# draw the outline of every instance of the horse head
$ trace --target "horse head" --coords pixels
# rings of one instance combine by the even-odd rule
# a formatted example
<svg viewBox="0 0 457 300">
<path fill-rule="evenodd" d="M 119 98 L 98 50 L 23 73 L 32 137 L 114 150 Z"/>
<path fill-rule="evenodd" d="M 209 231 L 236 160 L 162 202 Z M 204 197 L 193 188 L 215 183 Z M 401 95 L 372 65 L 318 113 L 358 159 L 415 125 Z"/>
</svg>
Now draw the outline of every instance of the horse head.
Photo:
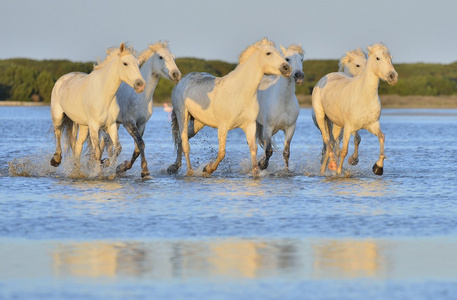
<svg viewBox="0 0 457 300">
<path fill-rule="evenodd" d="M 140 68 L 147 61 L 151 61 L 151 72 L 168 79 L 174 83 L 178 83 L 181 78 L 181 73 L 177 66 L 175 62 L 175 56 L 171 52 L 168 46 L 168 42 L 162 42 L 158 42 L 150 45 L 149 44 L 147 49 L 142 52 L 139 56 L 140 64 Z"/>
<path fill-rule="evenodd" d="M 369 60 L 372 60 L 373 64 L 373 71 L 376 76 L 392 85 L 394 85 L 398 80 L 398 74 L 395 69 L 392 63 L 392 57 L 387 47 L 381 43 L 367 47 Z"/>
<path fill-rule="evenodd" d="M 295 81 L 296 84 L 301 85 L 303 82 L 305 74 L 304 75 L 303 68 L 304 50 L 302 49 L 301 44 L 295 45 L 297 44 L 292 44 L 286 49 L 281 44 L 280 48 L 286 61 L 292 67 L 291 75 Z"/>
<path fill-rule="evenodd" d="M 117 53 L 117 60 L 119 72 L 120 79 L 132 87 L 138 93 L 142 93 L 145 87 L 145 82 L 140 72 L 139 67 L 139 60 L 135 56 L 131 48 L 126 48 L 124 43 L 121 43 Z"/>
<path fill-rule="evenodd" d="M 239 59 L 239 64 L 241 64 L 253 57 L 255 53 L 258 55 L 258 61 L 259 66 L 262 70 L 265 75 L 281 75 L 288 78 L 291 74 L 291 67 L 285 60 L 280 53 L 276 48 L 274 43 L 266 38 L 265 38 L 260 41 L 248 47 L 240 54 Z"/>
<path fill-rule="evenodd" d="M 365 67 L 367 60 L 366 55 L 359 47 L 357 50 L 353 50 L 349 52 L 346 51 L 346 55 L 340 59 L 339 64 L 339 72 L 343 72 L 350 75 L 355 76 L 356 76 L 362 72 Z"/>
</svg>

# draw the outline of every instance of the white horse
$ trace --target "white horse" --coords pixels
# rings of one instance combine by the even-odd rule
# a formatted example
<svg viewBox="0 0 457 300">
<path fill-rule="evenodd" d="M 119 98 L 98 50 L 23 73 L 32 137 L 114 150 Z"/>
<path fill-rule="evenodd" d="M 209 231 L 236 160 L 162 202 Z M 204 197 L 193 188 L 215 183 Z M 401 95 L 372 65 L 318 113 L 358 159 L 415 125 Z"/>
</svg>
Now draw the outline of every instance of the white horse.
<svg viewBox="0 0 457 300">
<path fill-rule="evenodd" d="M 322 78 L 313 89 L 312 98 L 312 103 L 316 118 L 326 149 L 325 156 L 321 166 L 321 175 L 325 172 L 328 159 L 331 158 L 328 166 L 330 170 L 335 170 L 341 175 L 343 163 L 348 151 L 348 145 L 351 133 L 362 129 L 366 129 L 379 138 L 380 152 L 378 161 L 373 166 L 373 172 L 377 175 L 383 175 L 384 149 L 385 134 L 380 129 L 379 119 L 381 112 L 381 104 L 378 93 L 379 79 L 386 81 L 391 85 L 395 84 L 399 77 L 392 64 L 392 58 L 388 49 L 382 44 L 374 44 L 368 48 L 368 59 L 365 68 L 358 76 L 352 77 L 339 73 L 331 73 Z M 339 136 L 338 130 L 344 128 L 342 149 L 339 154 L 339 161 L 337 166 L 332 144 L 330 143 L 329 130 L 326 119 L 333 123 L 334 136 Z"/>
<path fill-rule="evenodd" d="M 304 79 L 303 64 L 304 52 L 301 45 L 291 45 L 286 49 L 281 46 L 281 50 L 286 60 L 292 68 L 292 75 L 287 78 L 277 75 L 272 77 L 268 76 L 264 76 L 258 90 L 257 95 L 260 108 L 257 120 L 257 128 L 256 135 L 260 145 L 265 151 L 265 157 L 259 161 L 259 167 L 261 170 L 268 168 L 269 160 L 273 153 L 272 144 L 272 136 L 280 130 L 284 132 L 285 137 L 283 155 L 286 171 L 289 167 L 290 147 L 290 143 L 294 134 L 299 113 L 299 105 L 295 93 L 295 84 L 301 85 Z"/>
<path fill-rule="evenodd" d="M 131 168 L 137 158 L 141 153 L 141 168 L 142 166 L 141 176 L 144 177 L 150 174 L 144 152 L 145 144 L 142 138 L 144 134 L 146 124 L 152 115 L 153 111 L 153 94 L 160 77 L 166 78 L 176 84 L 181 78 L 181 73 L 175 63 L 174 56 L 169 50 L 167 42 L 158 42 L 151 45 L 139 54 L 138 58 L 140 62 L 140 72 L 146 82 L 146 86 L 144 92 L 140 93 L 136 93 L 131 87 L 124 83 L 121 84 L 116 94 L 116 98 L 120 109 L 120 113 L 117 117 L 117 123 L 122 124 L 133 138 L 135 143 L 135 148 L 130 161 L 128 160 L 118 166 L 117 171 L 122 173 Z"/>
<path fill-rule="evenodd" d="M 367 59 L 365 53 L 360 48 L 347 52 L 346 50 L 346 55 L 341 58 L 338 64 L 339 68 L 338 72 L 342 72 L 348 75 L 353 77 L 359 75 L 365 67 Z M 359 160 L 358 159 L 358 148 L 361 141 L 361 137 L 356 130 L 353 134 L 354 138 L 354 151 L 352 155 L 348 158 L 348 163 L 352 165 L 357 165 Z M 330 135 L 330 139 L 334 146 L 336 154 L 339 155 L 339 143 L 342 138 L 342 133 L 339 129 L 337 133 L 333 132 L 333 127 L 330 121 L 327 119 L 327 124 L 331 130 L 333 135 Z M 319 129 L 316 119 L 314 110 L 312 108 L 312 116 L 315 126 Z M 325 142 L 322 149 L 322 160 L 326 150 Z M 336 136 L 335 134 L 340 134 Z"/>
<path fill-rule="evenodd" d="M 175 163 L 168 168 L 168 173 L 176 173 L 181 165 L 183 150 L 186 159 L 187 167 L 187 175 L 191 176 L 193 172 L 189 157 L 190 148 L 188 139 L 193 136 L 202 128 L 207 125 L 218 129 L 219 150 L 216 160 L 206 165 L 203 171 L 209 174 L 215 171 L 225 155 L 225 144 L 228 131 L 235 128 L 240 128 L 245 132 L 251 155 L 253 175 L 257 176 L 258 170 L 256 157 L 257 153 L 257 147 L 255 134 L 256 130 L 256 120 L 260 106 L 257 101 L 257 91 L 261 80 L 264 74 L 282 75 L 287 77 L 291 75 L 291 68 L 274 46 L 274 43 L 265 38 L 264 39 L 246 48 L 239 56 L 239 63 L 235 69 L 224 77 L 218 78 L 206 73 L 191 73 L 185 76 L 172 91 L 172 102 L 173 106 L 172 119 L 173 136 L 177 147 L 177 157 Z M 190 128 L 188 123 L 192 120 Z"/>
<path fill-rule="evenodd" d="M 126 48 L 123 42 L 119 48 L 114 48 L 107 50 L 107 55 L 104 61 L 98 63 L 90 74 L 75 72 L 69 73 L 59 78 L 53 88 L 51 98 L 51 114 L 56 140 L 56 150 L 51 160 L 51 165 L 57 167 L 61 162 L 61 141 L 62 129 L 66 134 L 67 142 L 74 152 L 75 157 L 79 160 L 83 144 L 89 132 L 90 141 L 93 147 L 94 160 L 99 163 L 101 156 L 99 144 L 99 133 L 100 129 L 106 130 L 114 144 L 118 145 L 118 132 L 116 124 L 116 118 L 119 112 L 119 107 L 116 102 L 115 95 L 122 81 L 130 85 L 139 93 L 144 90 L 145 83 L 139 71 L 139 61 L 134 55 L 131 49 Z M 100 166 L 97 162 L 96 169 L 100 173 Z M 116 149 L 115 155 L 119 155 L 120 149 Z M 79 127 L 78 137 L 76 132 Z"/>
</svg>

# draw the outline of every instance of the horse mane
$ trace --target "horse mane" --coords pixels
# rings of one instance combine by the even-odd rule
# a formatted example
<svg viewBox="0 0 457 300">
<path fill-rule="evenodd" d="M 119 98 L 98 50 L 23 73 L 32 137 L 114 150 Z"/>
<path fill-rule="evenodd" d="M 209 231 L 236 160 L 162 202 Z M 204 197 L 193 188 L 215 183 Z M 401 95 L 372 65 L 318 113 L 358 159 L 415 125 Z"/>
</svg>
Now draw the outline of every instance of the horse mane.
<svg viewBox="0 0 457 300">
<path fill-rule="evenodd" d="M 117 56 L 122 56 L 127 55 L 129 54 L 134 55 L 132 47 L 124 47 L 123 51 L 121 52 L 119 47 L 112 47 L 108 49 L 107 48 L 106 53 L 107 53 L 105 59 L 101 62 L 99 58 L 98 61 L 95 65 L 94 63 L 94 69 L 92 70 L 98 70 L 102 68 L 108 64 L 110 62 Z"/>
<path fill-rule="evenodd" d="M 388 58 L 392 59 L 392 57 L 389 50 L 388 49 L 383 43 L 377 43 L 367 47 L 368 53 L 368 55 L 370 55 L 379 50 L 382 50 L 385 56 Z"/>
<path fill-rule="evenodd" d="M 350 63 L 352 58 L 356 56 L 365 57 L 366 59 L 366 55 L 364 51 L 359 48 L 355 49 L 357 50 L 353 50 L 349 52 L 346 52 L 346 55 L 341 58 L 338 64 L 339 68 L 339 71 L 342 71 L 343 66 Z"/>
<path fill-rule="evenodd" d="M 164 48 L 168 48 L 168 41 L 163 41 L 165 42 L 160 41 L 153 44 L 149 44 L 147 49 L 143 50 L 138 56 L 139 62 L 139 67 L 140 67 L 156 52 L 160 49 Z"/>
<path fill-rule="evenodd" d="M 257 50 L 257 46 L 262 45 L 269 45 L 275 47 L 275 45 L 273 41 L 268 40 L 266 37 L 261 40 L 249 46 L 243 51 L 241 53 L 239 56 L 238 60 L 239 64 L 243 63 L 244 62 Z"/>
<path fill-rule="evenodd" d="M 301 48 L 301 44 L 292 44 L 288 46 L 287 50 L 293 51 L 297 52 L 303 57 L 305 53 L 302 47 Z"/>
</svg>

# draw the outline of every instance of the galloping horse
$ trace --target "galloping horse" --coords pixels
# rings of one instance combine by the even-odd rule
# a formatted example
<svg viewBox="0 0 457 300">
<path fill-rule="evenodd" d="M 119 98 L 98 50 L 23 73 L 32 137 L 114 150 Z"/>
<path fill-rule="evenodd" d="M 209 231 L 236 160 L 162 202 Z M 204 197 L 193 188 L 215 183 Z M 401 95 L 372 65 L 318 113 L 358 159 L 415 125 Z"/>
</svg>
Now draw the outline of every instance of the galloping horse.
<svg viewBox="0 0 457 300">
<path fill-rule="evenodd" d="M 56 150 L 51 160 L 51 165 L 57 167 L 61 162 L 61 139 L 62 131 L 66 132 L 66 138 L 78 161 L 78 167 L 83 144 L 89 134 L 93 150 L 94 161 L 99 162 L 101 157 L 101 151 L 99 145 L 99 132 L 101 128 L 107 131 L 114 144 L 118 146 L 118 132 L 116 124 L 116 118 L 119 112 L 119 107 L 116 102 L 115 95 L 122 81 L 130 85 L 139 93 L 144 90 L 145 83 L 139 71 L 139 62 L 130 49 L 126 48 L 123 42 L 119 48 L 114 48 L 107 50 L 107 55 L 104 61 L 98 63 L 90 74 L 75 72 L 69 73 L 59 78 L 53 88 L 51 96 L 51 114 L 56 140 Z M 98 162 L 96 168 L 99 174 L 101 170 Z M 116 149 L 115 155 L 119 155 L 120 149 Z M 79 127 L 78 137 L 76 131 Z"/>
<path fill-rule="evenodd" d="M 257 91 L 261 80 L 264 74 L 282 75 L 287 77 L 291 75 L 291 68 L 274 46 L 274 43 L 265 38 L 264 39 L 246 48 L 239 56 L 239 63 L 235 69 L 224 77 L 218 78 L 206 73 L 191 73 L 185 76 L 175 87 L 172 93 L 173 110 L 172 115 L 172 124 L 174 140 L 177 147 L 177 157 L 175 163 L 168 168 L 168 173 L 176 173 L 181 165 L 183 150 L 186 159 L 188 176 L 192 175 L 193 171 L 189 157 L 190 148 L 188 139 L 193 136 L 202 128 L 207 125 L 218 129 L 219 150 L 216 160 L 206 165 L 203 171 L 209 174 L 215 171 L 225 155 L 225 144 L 228 131 L 235 128 L 240 128 L 245 132 L 251 155 L 253 176 L 257 176 L 258 170 L 256 157 L 257 153 L 257 147 L 255 134 L 256 130 L 256 120 L 260 106 L 257 101 Z M 192 120 L 190 128 L 188 123 Z"/>
<path fill-rule="evenodd" d="M 265 151 L 265 157 L 259 161 L 259 167 L 261 170 L 268 168 L 269 160 L 273 153 L 272 144 L 272 136 L 280 130 L 284 132 L 285 137 L 283 155 L 286 170 L 289 170 L 290 143 L 294 134 L 299 113 L 299 107 L 295 92 L 295 84 L 301 85 L 304 79 L 303 64 L 304 52 L 301 45 L 291 45 L 286 49 L 281 46 L 281 50 L 286 60 L 292 67 L 292 75 L 287 78 L 277 75 L 272 78 L 269 76 L 264 76 L 260 85 L 257 95 L 260 108 L 257 120 L 257 125 L 256 136 L 259 143 Z M 271 83 L 267 84 L 269 80 Z"/>
<path fill-rule="evenodd" d="M 346 53 L 346 55 L 341 58 L 338 64 L 339 68 L 338 72 L 342 72 L 348 75 L 353 77 L 359 75 L 365 67 L 367 59 L 365 53 L 359 48 Z M 359 160 L 358 159 L 358 148 L 361 141 L 361 137 L 356 130 L 353 134 L 354 138 L 354 151 L 352 155 L 348 158 L 348 163 L 352 165 L 357 165 Z M 332 135 L 330 135 L 330 139 L 333 144 L 335 148 L 335 152 L 338 156 L 339 152 L 339 143 L 342 138 L 342 133 L 340 129 L 335 133 L 333 131 L 333 127 L 330 121 L 328 120 L 329 132 L 332 128 Z M 312 116 L 315 126 L 319 129 L 316 119 L 314 110 L 312 108 Z M 326 150 L 325 143 L 324 142 L 322 150 L 322 160 Z M 335 134 L 339 134 L 339 135 L 335 136 Z"/>
<path fill-rule="evenodd" d="M 120 109 L 120 112 L 117 118 L 117 123 L 122 124 L 133 138 L 135 143 L 135 149 L 130 161 L 127 160 L 117 167 L 117 172 L 124 172 L 130 169 L 139 155 L 141 154 L 141 168 L 142 166 L 141 176 L 144 177 L 150 174 L 144 152 L 145 144 L 142 137 L 144 133 L 146 124 L 150 118 L 153 112 L 153 94 L 160 77 L 166 78 L 176 84 L 181 78 L 181 73 L 175 63 L 174 56 L 169 50 L 167 42 L 158 42 L 148 46 L 148 48 L 140 53 L 138 57 L 140 64 L 140 71 L 146 82 L 146 86 L 144 92 L 135 94 L 134 90 L 124 83 L 121 84 L 116 94 L 116 98 Z"/>
<path fill-rule="evenodd" d="M 361 129 L 366 129 L 371 133 L 377 136 L 379 140 L 380 150 L 379 159 L 373 166 L 373 172 L 377 175 L 383 175 L 384 149 L 385 134 L 380 129 L 379 119 L 381 112 L 381 104 L 378 93 L 379 79 L 386 81 L 391 85 L 395 84 L 398 80 L 398 75 L 392 64 L 392 58 L 388 49 L 382 44 L 374 44 L 368 48 L 368 59 L 365 68 L 358 76 L 352 77 L 339 73 L 331 73 L 322 78 L 313 89 L 312 98 L 312 103 L 318 125 L 326 148 L 326 152 L 321 167 L 321 175 L 325 172 L 328 159 L 330 159 L 328 166 L 330 170 L 336 170 L 337 174 L 341 174 L 344 160 L 347 154 L 349 140 L 352 133 Z M 326 119 L 333 123 L 333 136 L 339 136 L 340 130 L 344 128 L 342 149 L 339 154 L 339 161 L 337 167 L 333 146 L 330 142 L 329 130 Z"/>
</svg>

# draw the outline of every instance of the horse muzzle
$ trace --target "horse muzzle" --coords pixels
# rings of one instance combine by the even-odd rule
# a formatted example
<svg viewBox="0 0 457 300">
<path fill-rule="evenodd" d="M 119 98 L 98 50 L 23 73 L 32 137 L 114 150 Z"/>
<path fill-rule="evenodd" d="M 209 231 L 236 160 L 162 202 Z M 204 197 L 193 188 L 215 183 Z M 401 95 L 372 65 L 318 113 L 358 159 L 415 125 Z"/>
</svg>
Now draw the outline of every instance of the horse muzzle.
<svg viewBox="0 0 457 300">
<path fill-rule="evenodd" d="M 298 71 L 296 73 L 295 71 L 294 77 L 293 75 L 296 84 L 299 85 L 303 84 L 304 79 L 305 75 L 304 72 Z"/>
<path fill-rule="evenodd" d="M 179 70 L 175 70 L 173 71 L 169 74 L 170 76 L 171 81 L 175 84 L 176 84 L 181 80 L 181 76 L 182 76 L 180 71 Z"/>
<path fill-rule="evenodd" d="M 387 77 L 387 81 L 389 85 L 393 85 L 397 83 L 398 79 L 398 77 L 399 77 L 397 72 L 390 72 Z"/>
<path fill-rule="evenodd" d="M 292 73 L 290 65 L 287 63 L 283 63 L 280 68 L 281 74 L 285 77 L 290 77 L 291 75 L 291 71 Z"/>
<path fill-rule="evenodd" d="M 144 91 L 145 85 L 145 84 L 144 80 L 141 80 L 139 79 L 135 81 L 133 86 L 136 93 L 140 93 Z"/>
</svg>

